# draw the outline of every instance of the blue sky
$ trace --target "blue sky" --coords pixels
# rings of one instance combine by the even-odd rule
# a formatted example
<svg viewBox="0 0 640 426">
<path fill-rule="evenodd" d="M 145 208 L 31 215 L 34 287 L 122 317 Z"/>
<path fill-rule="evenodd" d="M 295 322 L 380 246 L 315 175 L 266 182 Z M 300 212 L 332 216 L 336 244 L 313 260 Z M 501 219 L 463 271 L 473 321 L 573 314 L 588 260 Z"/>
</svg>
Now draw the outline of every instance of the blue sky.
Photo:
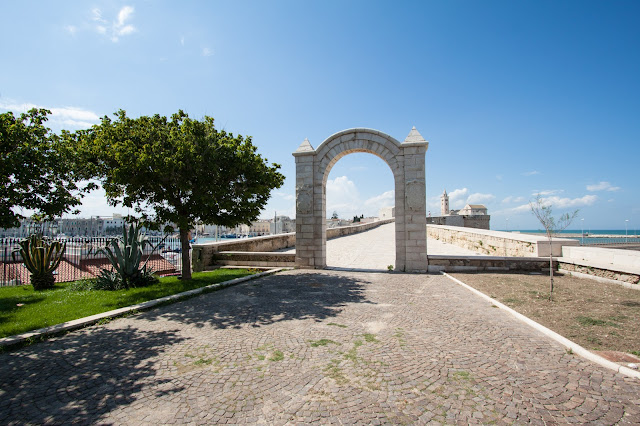
<svg viewBox="0 0 640 426">
<path fill-rule="evenodd" d="M 428 210 L 439 213 L 439 196 L 446 187 L 454 209 L 470 202 L 487 205 L 495 229 L 518 229 L 539 228 L 526 205 L 538 192 L 551 201 L 557 213 L 578 209 L 587 229 L 624 229 L 627 218 L 630 230 L 640 228 L 640 191 L 636 164 L 640 155 L 640 3 L 636 1 L 416 1 L 204 1 L 200 2 L 138 1 L 4 2 L 1 22 L 0 111 L 20 112 L 31 105 L 49 108 L 55 113 L 49 123 L 54 130 L 83 128 L 122 108 L 131 116 L 172 113 L 183 108 L 191 117 L 213 116 L 219 128 L 250 136 L 268 161 L 280 163 L 287 182 L 273 196 L 263 217 L 279 214 L 295 215 L 295 163 L 291 154 L 306 137 L 315 148 L 328 136 L 346 128 L 367 127 L 380 130 L 402 141 L 414 125 L 430 143 L 426 158 Z M 342 158 L 331 171 L 327 191 L 327 210 L 343 217 L 376 215 L 379 208 L 393 203 L 393 179 L 388 165 L 371 154 L 355 154 Z M 81 215 L 109 215 L 114 211 L 99 192 L 88 196 Z"/>
</svg>

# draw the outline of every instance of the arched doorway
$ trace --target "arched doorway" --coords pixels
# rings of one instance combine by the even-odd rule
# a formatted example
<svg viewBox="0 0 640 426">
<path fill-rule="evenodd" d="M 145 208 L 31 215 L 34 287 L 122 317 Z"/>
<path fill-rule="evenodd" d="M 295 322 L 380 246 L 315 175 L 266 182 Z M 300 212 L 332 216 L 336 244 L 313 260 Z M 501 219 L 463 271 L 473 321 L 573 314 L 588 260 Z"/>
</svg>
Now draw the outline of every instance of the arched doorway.
<svg viewBox="0 0 640 426">
<path fill-rule="evenodd" d="M 315 150 L 306 139 L 293 154 L 296 162 L 296 266 L 300 268 L 324 268 L 326 264 L 326 184 L 330 169 L 341 157 L 354 152 L 366 152 L 376 155 L 386 162 L 392 170 L 395 186 L 395 214 L 396 270 L 400 271 L 415 272 L 427 270 L 426 238 L 426 209 L 425 156 L 428 144 L 414 127 L 403 143 L 384 133 L 371 129 L 360 128 L 344 130 L 329 137 Z"/>
</svg>

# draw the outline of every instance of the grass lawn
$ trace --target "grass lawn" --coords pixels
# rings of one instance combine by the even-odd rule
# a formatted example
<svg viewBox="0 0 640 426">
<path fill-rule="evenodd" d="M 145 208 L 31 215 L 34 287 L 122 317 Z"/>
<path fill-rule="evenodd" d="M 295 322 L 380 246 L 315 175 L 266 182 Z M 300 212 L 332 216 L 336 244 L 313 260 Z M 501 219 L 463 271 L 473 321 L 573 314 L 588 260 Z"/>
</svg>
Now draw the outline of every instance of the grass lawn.
<svg viewBox="0 0 640 426">
<path fill-rule="evenodd" d="M 75 291 L 70 288 L 71 283 L 56 284 L 54 289 L 36 292 L 31 285 L 0 288 L 0 338 L 13 335 L 120 308 L 170 295 L 249 275 L 254 272 L 244 269 L 220 269 L 212 271 L 194 273 L 190 281 L 179 280 L 175 277 L 160 278 L 160 282 L 148 287 L 114 291 L 97 290 L 87 291 Z"/>
<path fill-rule="evenodd" d="M 640 290 L 629 289 L 616 284 L 599 282 L 594 280 L 574 277 L 560 274 L 554 277 L 554 290 L 552 303 L 548 300 L 549 288 L 549 276 L 511 273 L 454 273 L 452 275 L 471 286 L 563 336 L 590 350 L 627 352 L 640 356 L 640 333 L 638 329 L 640 322 Z"/>
</svg>

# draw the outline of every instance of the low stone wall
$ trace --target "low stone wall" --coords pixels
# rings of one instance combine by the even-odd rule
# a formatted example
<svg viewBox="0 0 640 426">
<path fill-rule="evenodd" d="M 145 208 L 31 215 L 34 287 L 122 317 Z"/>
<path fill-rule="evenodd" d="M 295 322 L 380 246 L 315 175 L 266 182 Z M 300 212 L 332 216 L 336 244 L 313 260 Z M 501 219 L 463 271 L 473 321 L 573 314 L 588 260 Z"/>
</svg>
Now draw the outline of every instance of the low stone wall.
<svg viewBox="0 0 640 426">
<path fill-rule="evenodd" d="M 192 270 L 195 272 L 211 269 L 216 264 L 215 258 L 216 253 L 223 252 L 271 252 L 295 246 L 295 233 L 287 233 L 277 235 L 256 237 L 225 242 L 226 241 L 203 244 L 195 244 L 192 248 Z"/>
<path fill-rule="evenodd" d="M 391 223 L 396 220 L 392 218 L 393 219 L 378 220 L 380 221 L 365 223 L 366 224 L 348 226 L 342 227 L 331 228 L 327 228 L 327 239 L 331 239 L 335 238 L 354 234 L 370 230 L 381 225 Z"/>
<path fill-rule="evenodd" d="M 527 257 L 549 257 L 549 244 L 546 236 L 487 230 L 473 228 L 457 227 L 437 225 L 427 225 L 427 237 L 474 251 L 488 256 Z M 562 256 L 562 246 L 578 246 L 580 241 L 555 237 L 552 242 L 552 256 Z"/>
<path fill-rule="evenodd" d="M 219 252 L 214 255 L 215 265 L 238 266 L 272 267 L 295 267 L 295 253 L 261 252 Z"/>
<path fill-rule="evenodd" d="M 224 241 L 205 244 L 193 244 L 192 259 L 192 268 L 194 272 L 210 269 L 219 262 L 220 257 L 216 255 L 222 252 L 235 253 L 231 256 L 225 255 L 226 261 L 235 263 L 223 263 L 227 265 L 248 265 L 247 261 L 254 260 L 264 263 L 272 260 L 259 260 L 255 257 L 243 256 L 239 253 L 259 253 L 263 254 L 294 247 L 296 242 L 295 233 L 286 233 L 277 235 L 263 236 L 231 241 Z M 357 225 L 327 229 L 327 240 L 366 231 L 384 224 L 394 222 L 394 218 Z M 288 260 L 279 259 L 273 263 L 251 266 L 291 266 Z M 294 256 L 295 265 L 295 254 L 290 254 Z"/>
<path fill-rule="evenodd" d="M 635 274 L 622 272 L 609 269 L 605 269 L 582 265 L 571 262 L 564 262 L 560 261 L 558 267 L 561 271 L 565 271 L 571 273 L 575 273 L 582 274 L 598 278 L 603 278 L 609 280 L 613 280 L 633 284 L 640 288 L 640 274 Z"/>
<path fill-rule="evenodd" d="M 508 257 L 486 256 L 459 256 L 437 255 L 431 255 L 427 257 L 429 262 L 428 267 L 428 272 L 501 272 L 516 271 L 539 272 L 549 272 L 549 259 L 540 257 Z M 554 270 L 557 269 L 558 262 L 554 260 L 553 265 Z"/>
<path fill-rule="evenodd" d="M 562 251 L 562 257 L 558 258 L 560 264 L 560 268 L 567 271 L 590 275 L 601 278 L 616 280 L 632 284 L 640 284 L 640 251 L 594 247 L 564 247 Z"/>
</svg>

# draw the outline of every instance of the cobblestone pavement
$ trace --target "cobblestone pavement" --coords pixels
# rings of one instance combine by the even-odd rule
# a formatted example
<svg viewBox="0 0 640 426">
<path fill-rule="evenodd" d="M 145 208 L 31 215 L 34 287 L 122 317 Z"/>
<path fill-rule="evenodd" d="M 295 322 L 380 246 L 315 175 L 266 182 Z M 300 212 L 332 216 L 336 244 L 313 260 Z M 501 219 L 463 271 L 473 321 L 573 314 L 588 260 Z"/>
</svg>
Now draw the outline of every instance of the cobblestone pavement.
<svg viewBox="0 0 640 426">
<path fill-rule="evenodd" d="M 289 271 L 83 330 L 0 355 L 0 423 L 201 424 L 223 423 L 308 424 L 490 423 L 551 423 L 640 424 L 640 382 L 615 373 L 567 352 L 564 348 L 442 276 L 330 271 Z"/>
</svg>

